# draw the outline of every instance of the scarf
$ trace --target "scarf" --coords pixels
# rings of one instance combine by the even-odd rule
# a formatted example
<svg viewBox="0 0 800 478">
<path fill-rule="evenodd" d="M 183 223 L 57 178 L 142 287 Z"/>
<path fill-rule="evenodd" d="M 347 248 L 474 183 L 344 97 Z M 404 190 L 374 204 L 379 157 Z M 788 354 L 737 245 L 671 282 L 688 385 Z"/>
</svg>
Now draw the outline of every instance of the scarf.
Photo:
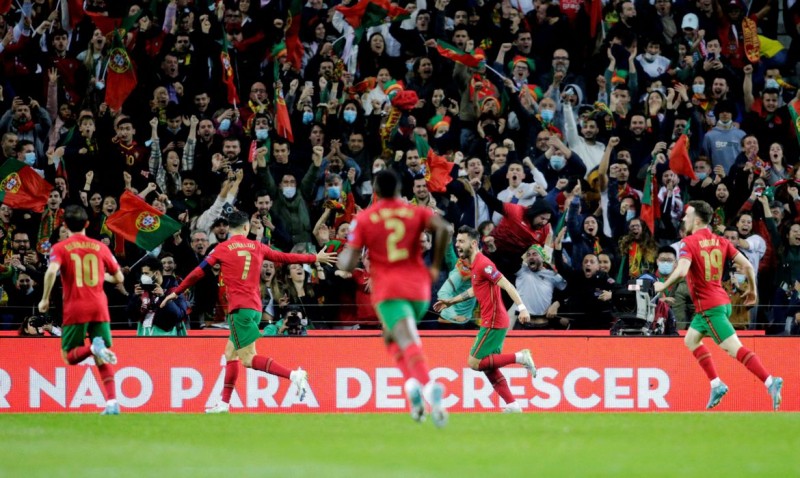
<svg viewBox="0 0 800 478">
<path fill-rule="evenodd" d="M 633 242 L 630 247 L 628 251 L 629 265 L 629 277 L 637 277 L 641 275 L 642 257 L 642 253 L 637 243 Z"/>
<path fill-rule="evenodd" d="M 35 123 L 31 120 L 24 123 L 17 125 L 16 128 L 18 133 L 27 133 L 33 130 L 35 126 Z"/>
<path fill-rule="evenodd" d="M 106 223 L 108 217 L 103 213 L 102 220 L 100 229 L 100 233 L 109 236 L 111 239 L 111 247 L 112 251 L 117 258 L 125 258 L 125 253 L 124 240 L 116 235 L 114 232 L 107 228 Z"/>
<path fill-rule="evenodd" d="M 37 239 L 37 250 L 40 254 L 47 255 L 51 247 L 50 239 L 54 231 L 55 231 L 62 225 L 64 212 L 63 208 L 60 208 L 55 211 L 48 208 L 43 214 L 39 228 Z"/>
</svg>

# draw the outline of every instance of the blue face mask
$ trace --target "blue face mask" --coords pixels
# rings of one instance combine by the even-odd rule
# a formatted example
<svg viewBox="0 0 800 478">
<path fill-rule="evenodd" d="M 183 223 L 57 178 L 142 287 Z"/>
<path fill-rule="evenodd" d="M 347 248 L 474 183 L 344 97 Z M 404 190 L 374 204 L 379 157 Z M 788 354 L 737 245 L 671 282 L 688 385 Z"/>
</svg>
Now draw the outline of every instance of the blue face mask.
<svg viewBox="0 0 800 478">
<path fill-rule="evenodd" d="M 737 273 L 733 273 L 734 279 L 737 284 L 741 284 L 745 283 L 746 280 L 746 276 L 743 274 Z"/>
<path fill-rule="evenodd" d="M 345 110 L 343 113 L 343 118 L 345 122 L 351 124 L 355 122 L 357 114 L 357 112 L 353 110 Z"/>
<path fill-rule="evenodd" d="M 697 172 L 696 175 L 699 181 L 703 181 L 708 177 L 708 173 L 704 172 Z"/>
<path fill-rule="evenodd" d="M 557 156 L 555 155 L 550 158 L 549 162 L 551 167 L 555 170 L 560 170 L 564 168 L 566 164 L 566 159 L 562 156 Z"/>
<path fill-rule="evenodd" d="M 255 130 L 255 135 L 257 140 L 262 141 L 266 140 L 268 138 L 269 134 L 268 130 L 264 129 L 259 129 Z"/>
<path fill-rule="evenodd" d="M 636 213 L 634 210 L 628 209 L 626 212 L 626 221 L 629 221 L 635 218 L 636 217 Z"/>
<path fill-rule="evenodd" d="M 780 86 L 776 79 L 767 79 L 765 83 L 765 89 L 780 89 Z"/>
<path fill-rule="evenodd" d="M 556 113 L 552 110 L 546 109 L 542 109 L 540 112 L 543 121 L 547 123 L 548 123 L 552 122 L 555 114 Z"/>
<path fill-rule="evenodd" d="M 692 90 L 694 94 L 703 94 L 705 89 L 705 85 L 703 84 L 696 84 L 692 85 Z"/>
<path fill-rule="evenodd" d="M 340 197 L 340 188 L 335 186 L 333 186 L 328 188 L 327 192 L 328 198 L 333 199 L 339 199 Z"/>
<path fill-rule="evenodd" d="M 224 118 L 226 119 L 221 120 L 219 126 L 219 130 L 224 132 L 229 130 L 231 125 L 231 123 L 230 119 Z"/>
<path fill-rule="evenodd" d="M 674 268 L 674 264 L 672 263 L 660 262 L 658 264 L 658 271 L 662 276 L 666 276 L 670 275 L 673 272 Z"/>
<path fill-rule="evenodd" d="M 303 124 L 310 124 L 313 120 L 314 116 L 312 112 L 308 111 L 304 111 L 302 116 L 302 120 Z"/>
<path fill-rule="evenodd" d="M 36 154 L 33 152 L 29 152 L 24 154 L 24 161 L 26 165 L 33 167 L 35 165 L 36 161 Z"/>
</svg>

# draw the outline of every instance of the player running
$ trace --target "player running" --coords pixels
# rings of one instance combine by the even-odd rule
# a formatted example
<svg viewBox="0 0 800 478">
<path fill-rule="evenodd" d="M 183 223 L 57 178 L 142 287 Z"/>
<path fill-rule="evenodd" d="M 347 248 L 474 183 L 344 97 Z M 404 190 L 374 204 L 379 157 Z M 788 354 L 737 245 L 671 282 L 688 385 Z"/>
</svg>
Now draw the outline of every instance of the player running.
<svg viewBox="0 0 800 478">
<path fill-rule="evenodd" d="M 335 263 L 336 254 L 323 252 L 316 254 L 293 254 L 278 252 L 261 243 L 247 238 L 250 228 L 250 218 L 238 210 L 228 217 L 231 237 L 217 246 L 161 303 L 161 308 L 194 284 L 219 263 L 221 267 L 221 274 L 227 287 L 228 311 L 227 320 L 230 327 L 230 336 L 225 352 L 228 363 L 226 367 L 226 382 L 222 401 L 208 412 L 215 413 L 227 412 L 236 377 L 229 375 L 229 367 L 238 373 L 237 357 L 245 367 L 286 378 L 296 386 L 300 402 L 304 399 L 308 387 L 307 372 L 299 368 L 292 371 L 279 364 L 273 359 L 256 353 L 255 341 L 261 336 L 258 326 L 261 320 L 260 269 L 264 259 L 286 263 Z"/>
<path fill-rule="evenodd" d="M 120 409 L 116 397 L 115 377 L 112 365 L 117 362 L 116 356 L 109 348 L 112 344 L 107 298 L 103 289 L 103 282 L 120 283 L 125 280 L 116 260 L 106 245 L 84 235 L 89 220 L 86 211 L 77 205 L 71 205 L 65 208 L 64 221 L 70 237 L 52 246 L 49 265 L 45 274 L 43 295 L 38 307 L 39 313 L 46 313 L 49 308 L 49 300 L 57 275 L 61 272 L 63 296 L 62 358 L 68 365 L 76 365 L 93 354 L 105 391 L 106 405 L 102 415 L 119 415 Z M 88 335 L 91 341 L 90 345 L 84 344 Z"/>
<path fill-rule="evenodd" d="M 471 369 L 484 372 L 494 389 L 506 404 L 504 413 L 520 413 L 522 409 L 513 396 L 500 368 L 515 363 L 520 364 L 530 372 L 532 378 L 536 376 L 536 368 L 529 349 L 525 349 L 512 354 L 501 354 L 510 321 L 502 300 L 501 289 L 509 295 L 517 306 L 520 322 L 525 323 L 531 319 L 515 287 L 498 270 L 494 263 L 478 250 L 479 232 L 468 226 L 462 226 L 458 231 L 456 242 L 456 249 L 460 258 L 469 266 L 472 272 L 472 288 L 452 298 L 439 300 L 433 305 L 436 312 L 475 296 L 480 306 L 481 326 L 468 359 L 468 364 Z"/>
<path fill-rule="evenodd" d="M 375 176 L 374 187 L 378 200 L 365 210 L 360 212 L 351 223 L 347 244 L 340 257 L 338 268 L 351 272 L 358 264 L 362 247 L 366 247 L 369 253 L 372 282 L 371 300 L 382 323 L 388 350 L 407 379 L 404 388 L 410 404 L 412 418 L 419 422 L 425 419 L 425 407 L 423 396 L 429 403 L 432 420 L 438 428 L 447 423 L 447 414 L 442 403 L 444 389 L 442 385 L 430 379 L 428 367 L 416 325 L 427 312 L 430 301 L 432 279 L 439 276 L 440 266 L 451 237 L 449 224 L 427 208 L 410 205 L 400 197 L 400 180 L 394 172 L 385 169 Z M 422 231 L 433 230 L 435 240 L 432 265 L 427 270 L 422 257 L 420 238 Z"/>
<path fill-rule="evenodd" d="M 755 272 L 749 261 L 728 240 L 713 233 L 708 226 L 713 216 L 713 210 L 707 202 L 695 200 L 688 203 L 683 221 L 688 235 L 681 244 L 680 257 L 676 270 L 663 282 L 654 283 L 655 292 L 660 293 L 685 276 L 697 311 L 683 340 L 705 372 L 712 386 L 707 410 L 717 406 L 729 389 L 718 377 L 710 352 L 702 343 L 702 338 L 708 334 L 723 350 L 743 364 L 764 383 L 772 400 L 774 410 L 778 410 L 781 400 L 782 378 L 770 376 L 757 355 L 742 345 L 729 320 L 731 313 L 731 300 L 721 285 L 724 264 L 731 258 L 745 272 L 749 284 L 756 284 Z M 754 286 L 745 294 L 744 306 L 752 306 L 758 302 Z"/>
</svg>

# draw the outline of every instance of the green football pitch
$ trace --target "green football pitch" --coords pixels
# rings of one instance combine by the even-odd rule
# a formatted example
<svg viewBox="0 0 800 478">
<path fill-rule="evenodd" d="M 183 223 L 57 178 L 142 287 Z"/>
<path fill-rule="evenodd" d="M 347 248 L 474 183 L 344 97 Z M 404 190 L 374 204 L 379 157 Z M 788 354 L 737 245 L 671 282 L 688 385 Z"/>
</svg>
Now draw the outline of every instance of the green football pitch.
<svg viewBox="0 0 800 478">
<path fill-rule="evenodd" d="M 587 413 L 455 414 L 445 429 L 435 429 L 432 423 L 416 424 L 405 414 L 315 415 L 238 414 L 220 415 L 132 414 L 108 417 L 91 414 L 0 414 L 0 477 L 241 477 L 245 476 L 318 477 L 591 477 L 602 476 L 625 477 L 787 477 L 800 476 L 800 414 L 784 413 L 725 414 L 712 412 L 692 414 L 591 414 Z"/>
</svg>

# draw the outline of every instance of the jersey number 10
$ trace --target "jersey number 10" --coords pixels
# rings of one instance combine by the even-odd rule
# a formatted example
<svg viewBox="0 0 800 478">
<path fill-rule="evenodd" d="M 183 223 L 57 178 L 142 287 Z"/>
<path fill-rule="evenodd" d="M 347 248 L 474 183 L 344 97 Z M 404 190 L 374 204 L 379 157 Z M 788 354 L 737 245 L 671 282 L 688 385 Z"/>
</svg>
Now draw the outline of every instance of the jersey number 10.
<svg viewBox="0 0 800 478">
<path fill-rule="evenodd" d="M 99 281 L 99 269 L 97 256 L 93 254 L 85 254 L 82 259 L 78 254 L 72 253 L 70 257 L 74 264 L 75 276 L 77 287 L 85 287 L 83 286 L 93 287 L 97 285 Z"/>
</svg>

